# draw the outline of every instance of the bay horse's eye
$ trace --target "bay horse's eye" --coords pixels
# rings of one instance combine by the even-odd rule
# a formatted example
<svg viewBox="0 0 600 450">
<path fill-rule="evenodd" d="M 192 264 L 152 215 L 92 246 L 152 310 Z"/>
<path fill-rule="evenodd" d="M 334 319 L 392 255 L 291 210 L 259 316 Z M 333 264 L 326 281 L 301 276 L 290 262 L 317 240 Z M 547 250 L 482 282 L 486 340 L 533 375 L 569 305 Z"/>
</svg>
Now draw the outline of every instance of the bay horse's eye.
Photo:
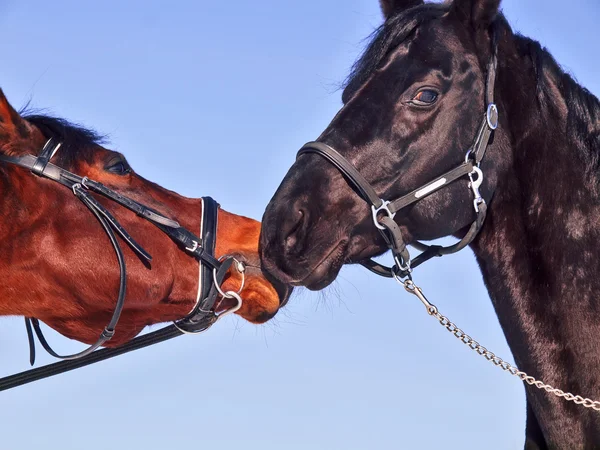
<svg viewBox="0 0 600 450">
<path fill-rule="evenodd" d="M 111 173 L 119 175 L 125 175 L 131 172 L 132 170 L 128 163 L 122 159 L 118 158 L 113 160 L 106 165 L 105 170 Z"/>
<path fill-rule="evenodd" d="M 416 94 L 412 99 L 411 102 L 416 105 L 422 106 L 426 106 L 431 105 L 437 100 L 438 96 L 438 92 L 428 89 L 423 89 Z"/>
</svg>

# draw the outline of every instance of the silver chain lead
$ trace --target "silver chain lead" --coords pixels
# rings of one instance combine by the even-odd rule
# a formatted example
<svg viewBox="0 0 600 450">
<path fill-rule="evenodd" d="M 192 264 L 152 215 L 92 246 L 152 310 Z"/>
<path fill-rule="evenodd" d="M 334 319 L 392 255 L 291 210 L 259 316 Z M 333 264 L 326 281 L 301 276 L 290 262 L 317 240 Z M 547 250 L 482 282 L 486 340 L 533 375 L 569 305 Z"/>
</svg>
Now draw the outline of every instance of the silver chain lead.
<svg viewBox="0 0 600 450">
<path fill-rule="evenodd" d="M 416 296 L 425 306 L 428 314 L 438 320 L 441 325 L 445 328 L 464 344 L 474 351 L 505 371 L 518 378 L 522 381 L 556 396 L 594 410 L 600 412 L 600 401 L 595 401 L 569 392 L 565 392 L 531 376 L 515 367 L 481 345 L 438 311 L 437 307 L 428 301 L 419 287 L 415 285 L 412 280 L 408 279 L 402 282 L 398 280 L 404 287 L 406 291 Z"/>
</svg>

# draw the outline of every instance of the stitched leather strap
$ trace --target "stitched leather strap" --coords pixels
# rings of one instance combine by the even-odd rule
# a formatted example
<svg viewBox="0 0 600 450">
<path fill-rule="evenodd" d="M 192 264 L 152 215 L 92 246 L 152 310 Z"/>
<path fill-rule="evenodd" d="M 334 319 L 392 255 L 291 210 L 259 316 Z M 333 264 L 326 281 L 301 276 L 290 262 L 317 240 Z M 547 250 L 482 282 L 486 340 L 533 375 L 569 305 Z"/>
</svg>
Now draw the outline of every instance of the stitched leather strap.
<svg viewBox="0 0 600 450">
<path fill-rule="evenodd" d="M 392 213 L 395 213 L 408 206 L 432 194 L 440 189 L 457 180 L 473 172 L 473 164 L 469 161 L 447 172 L 429 183 L 394 201 L 390 202 L 389 208 Z"/>
<path fill-rule="evenodd" d="M 301 148 L 297 154 L 297 158 L 307 153 L 317 153 L 331 162 L 351 183 L 360 193 L 362 197 L 377 208 L 381 206 L 383 202 L 369 183 L 348 160 L 331 147 L 324 143 L 315 141 L 307 143 Z"/>
</svg>

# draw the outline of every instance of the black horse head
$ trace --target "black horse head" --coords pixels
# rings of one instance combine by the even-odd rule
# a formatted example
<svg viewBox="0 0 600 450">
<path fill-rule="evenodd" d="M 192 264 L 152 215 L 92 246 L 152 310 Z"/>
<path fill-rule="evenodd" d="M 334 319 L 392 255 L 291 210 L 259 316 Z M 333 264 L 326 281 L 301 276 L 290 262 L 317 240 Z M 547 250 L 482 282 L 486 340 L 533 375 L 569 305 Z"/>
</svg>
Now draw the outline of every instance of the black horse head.
<svg viewBox="0 0 600 450">
<path fill-rule="evenodd" d="M 450 4 L 427 4 L 414 0 L 381 1 L 386 20 L 348 79 L 343 95 L 344 105 L 318 140 L 334 148 L 356 167 L 382 198 L 395 199 L 416 189 L 463 162 L 468 149 L 472 146 L 486 108 L 486 74 L 495 46 L 492 29 L 501 40 L 504 21 L 498 14 L 499 0 L 456 0 Z M 383 253 L 388 246 L 373 224 L 370 206 L 353 190 L 340 172 L 320 155 L 301 155 L 291 168 L 268 206 L 263 219 L 262 256 L 265 268 L 282 281 L 315 289 L 322 289 L 335 278 L 342 265 Z M 405 241 L 428 240 L 458 233 L 474 220 L 473 198 L 468 187 L 469 179 L 465 177 L 400 211 L 395 217 Z M 489 201 L 494 191 L 498 176 L 511 164 L 509 152 L 497 149 L 510 146 L 508 137 L 501 124 L 481 166 L 486 176 L 481 189 L 484 200 Z"/>
<path fill-rule="evenodd" d="M 264 268 L 279 280 L 320 290 L 334 279 L 343 263 L 358 262 L 387 250 L 389 237 L 376 229 L 367 196 L 373 204 L 414 195 L 418 200 L 392 214 L 386 212 L 376 220 L 408 243 L 463 233 L 484 209 L 488 214 L 472 245 L 497 314 L 519 369 L 562 389 L 552 391 L 564 399 L 548 397 L 548 385 L 527 386 L 527 448 L 594 448 L 600 440 L 600 416 L 573 403 L 591 402 L 564 392 L 584 392 L 589 398 L 600 399 L 599 297 L 600 187 L 600 102 L 561 68 L 539 43 L 514 33 L 498 9 L 499 0 L 454 0 L 441 5 L 412 0 L 381 0 L 386 19 L 348 80 L 343 96 L 344 106 L 307 153 L 304 147 L 267 208 L 262 222 L 261 253 Z M 433 192 L 431 182 L 463 164 L 478 164 L 484 176 L 480 192 L 488 206 L 476 212 L 467 172 Z M 479 138 L 497 125 L 496 120 L 481 122 L 492 96 L 501 120 L 482 160 L 468 152 Z M 356 184 L 357 177 L 348 162 L 367 180 Z M 377 191 L 365 196 L 367 182 Z"/>
</svg>

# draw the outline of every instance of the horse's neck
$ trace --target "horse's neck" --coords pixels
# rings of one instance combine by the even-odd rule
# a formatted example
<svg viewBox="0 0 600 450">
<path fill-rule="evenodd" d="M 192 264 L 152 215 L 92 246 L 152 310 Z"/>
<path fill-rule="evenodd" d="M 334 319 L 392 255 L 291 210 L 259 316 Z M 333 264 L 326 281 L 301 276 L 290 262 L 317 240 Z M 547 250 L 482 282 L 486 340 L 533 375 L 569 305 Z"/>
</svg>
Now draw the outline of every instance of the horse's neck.
<svg viewBox="0 0 600 450">
<path fill-rule="evenodd" d="M 598 314 L 600 310 L 600 207 L 597 178 L 590 155 L 599 149 L 588 149 L 588 156 L 571 137 L 568 130 L 577 119 L 569 108 L 569 101 L 561 94 L 556 73 L 543 74 L 543 92 L 537 92 L 538 101 L 527 100 L 520 104 L 518 99 L 523 97 L 523 79 L 513 79 L 505 73 L 499 91 L 509 101 L 504 104 L 512 133 L 512 167 L 499 182 L 485 225 L 474 247 L 489 292 L 517 365 L 523 370 L 559 388 L 600 400 L 600 322 Z M 561 448 L 576 448 L 585 439 L 600 439 L 600 418 L 529 386 L 527 393 L 545 435 L 561 444 Z"/>
</svg>

